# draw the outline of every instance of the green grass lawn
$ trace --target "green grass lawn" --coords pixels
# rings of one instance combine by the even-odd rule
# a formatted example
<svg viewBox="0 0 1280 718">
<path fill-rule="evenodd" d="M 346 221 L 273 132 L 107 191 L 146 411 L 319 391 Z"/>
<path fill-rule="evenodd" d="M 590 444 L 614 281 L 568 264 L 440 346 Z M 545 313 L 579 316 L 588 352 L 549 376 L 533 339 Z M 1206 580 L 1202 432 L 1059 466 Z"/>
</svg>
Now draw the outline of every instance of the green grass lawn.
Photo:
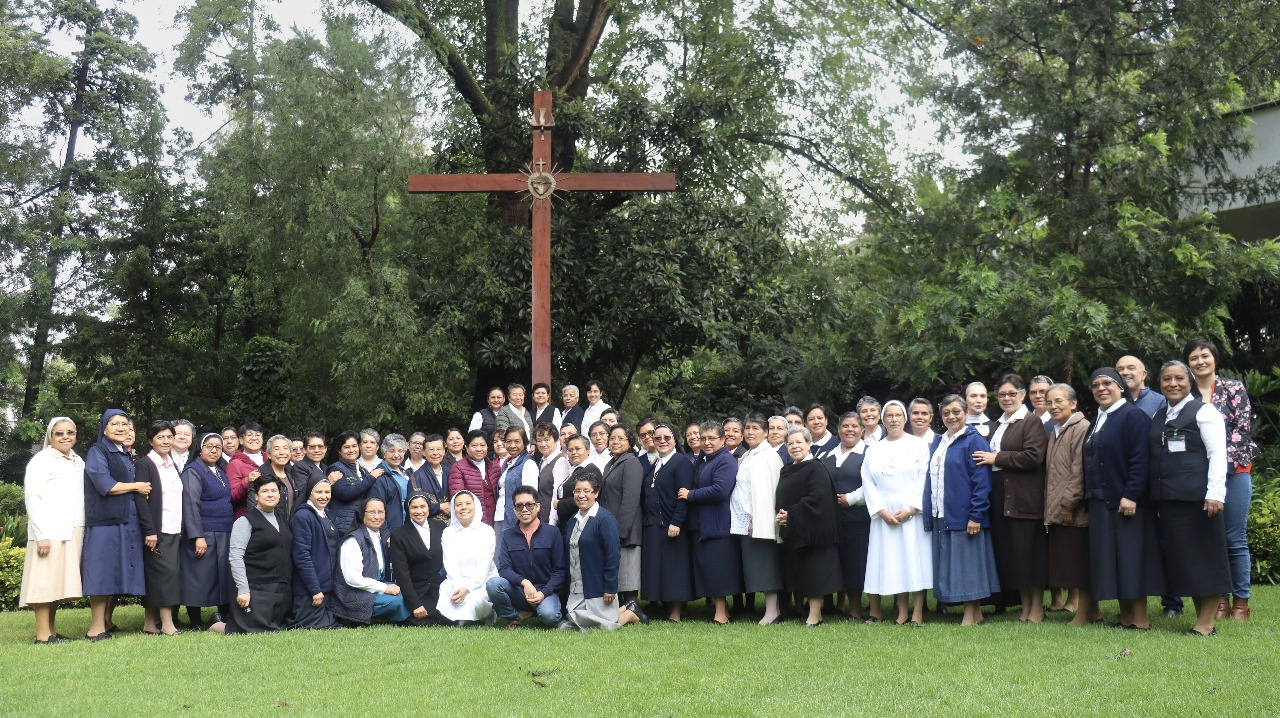
<svg viewBox="0 0 1280 718">
<path fill-rule="evenodd" d="M 663 623 L 585 634 L 541 630 L 370 628 L 239 637 L 189 632 L 175 638 L 140 635 L 142 608 L 129 606 L 116 612 L 121 631 L 113 641 L 32 646 L 33 617 L 28 612 L 0 613 L 0 714 L 25 716 L 378 715 L 700 716 L 704 715 L 841 716 L 847 715 L 974 716 L 988 715 L 1263 716 L 1280 714 L 1280 587 L 1258 587 L 1250 623 L 1220 622 L 1218 636 L 1205 639 L 1185 635 L 1193 620 L 1153 618 L 1154 631 L 1143 634 L 1104 627 L 1068 628 L 1066 614 L 1054 614 L 1041 626 L 1017 623 L 1015 610 L 975 628 L 959 628 L 958 609 L 919 628 L 832 621 L 817 629 L 805 629 L 798 620 L 762 629 L 744 618 L 724 629 L 706 624 L 706 609 L 699 604 L 683 626 Z M 66 610 L 59 617 L 60 633 L 83 637 L 89 611 Z M 1115 602 L 1103 607 L 1108 621 L 1115 621 Z"/>
</svg>

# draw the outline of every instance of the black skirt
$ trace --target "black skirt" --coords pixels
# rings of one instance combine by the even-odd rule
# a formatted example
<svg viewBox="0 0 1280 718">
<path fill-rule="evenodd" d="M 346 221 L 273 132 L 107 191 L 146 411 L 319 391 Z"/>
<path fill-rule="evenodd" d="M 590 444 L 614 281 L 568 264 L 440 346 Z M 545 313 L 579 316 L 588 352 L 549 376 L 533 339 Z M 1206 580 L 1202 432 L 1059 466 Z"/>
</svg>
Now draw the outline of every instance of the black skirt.
<svg viewBox="0 0 1280 718">
<path fill-rule="evenodd" d="M 144 545 L 143 556 L 144 573 L 146 582 L 146 593 L 142 600 L 143 607 L 154 608 L 180 605 L 183 600 L 181 574 L 181 546 L 182 540 L 180 534 L 159 534 L 156 548 L 148 551 Z"/>
<path fill-rule="evenodd" d="M 1005 590 L 1027 589 L 1045 586 L 1047 577 L 1047 535 L 1042 521 L 1038 519 L 1019 519 L 1004 517 L 991 517 L 993 527 L 998 525 L 1001 530 L 992 534 L 993 544 L 1001 587 Z"/>
<path fill-rule="evenodd" d="M 1226 544 L 1224 517 L 1221 512 L 1212 517 L 1206 516 L 1201 501 L 1156 501 L 1157 525 L 1163 553 L 1167 581 L 1166 596 L 1221 596 L 1231 592 L 1232 584 Z"/>
<path fill-rule="evenodd" d="M 841 521 L 838 525 L 839 537 L 838 550 L 842 585 L 841 590 L 860 595 L 864 587 L 869 545 L 870 522 Z"/>
<path fill-rule="evenodd" d="M 691 538 L 694 566 L 695 592 L 697 596 L 708 598 L 735 595 L 743 591 L 739 543 L 736 536 L 728 536 L 716 538 L 707 538 L 698 533 L 692 533 Z"/>
<path fill-rule="evenodd" d="M 641 595 L 648 601 L 689 601 L 695 599 L 689 531 L 685 528 L 675 539 L 667 536 L 667 526 L 645 526 L 643 530 L 641 557 Z"/>
<path fill-rule="evenodd" d="M 843 583 L 840 571 L 840 557 L 838 549 L 834 544 L 796 548 L 784 541 L 783 550 L 785 582 L 788 590 L 799 595 L 807 597 L 823 596 L 843 590 Z"/>
<path fill-rule="evenodd" d="M 1148 505 L 1139 506 L 1135 515 L 1131 517 L 1122 516 L 1118 511 L 1107 508 L 1101 499 L 1089 499 L 1088 504 L 1090 548 L 1090 567 L 1092 579 L 1092 596 L 1093 600 L 1136 599 L 1165 594 L 1165 576 L 1156 532 L 1154 508 Z"/>
<path fill-rule="evenodd" d="M 1047 584 L 1054 587 L 1091 589 L 1092 584 L 1090 567 L 1089 528 L 1051 525 L 1047 537 L 1048 570 L 1047 575 Z"/>
<path fill-rule="evenodd" d="M 785 585 L 782 568 L 781 547 L 774 539 L 755 539 L 748 536 L 736 536 L 739 541 L 742 560 L 744 590 L 749 593 L 758 592 L 772 592 L 781 590 Z"/>
<path fill-rule="evenodd" d="M 271 589 L 250 587 L 250 605 L 248 609 L 242 609 L 237 601 L 231 604 L 231 615 L 226 618 L 226 633 L 252 633 L 278 631 L 287 628 L 287 618 L 293 601 L 288 586 L 282 584 Z"/>
</svg>

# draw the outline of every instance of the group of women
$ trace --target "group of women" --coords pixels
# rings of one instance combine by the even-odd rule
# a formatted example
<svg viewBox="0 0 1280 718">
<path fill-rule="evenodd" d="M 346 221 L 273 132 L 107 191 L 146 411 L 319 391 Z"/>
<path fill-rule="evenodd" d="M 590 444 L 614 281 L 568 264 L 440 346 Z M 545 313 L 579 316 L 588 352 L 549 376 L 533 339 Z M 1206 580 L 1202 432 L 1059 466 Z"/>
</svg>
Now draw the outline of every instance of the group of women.
<svg viewBox="0 0 1280 718">
<path fill-rule="evenodd" d="M 1092 423 L 1081 414 L 1075 389 L 1037 376 L 1028 388 L 1017 374 L 1003 376 L 995 389 L 1001 416 L 987 419 L 985 386 L 943 397 L 936 410 L 944 430 L 934 433 L 932 403 L 863 400 L 829 432 L 823 407 L 685 425 L 681 442 L 672 426 L 647 418 L 633 432 L 604 401 L 602 384 L 590 382 L 585 412 L 567 386 L 565 411 L 547 409 L 548 387 L 535 386 L 537 421 L 522 406 L 488 406 L 500 429 L 481 424 L 469 432 L 380 436 L 372 428 L 335 437 L 336 460 L 325 465 L 330 446 L 319 432 L 292 440 L 252 424 L 195 438 L 189 422 L 156 421 L 146 427 L 146 446 L 134 449 L 134 424 L 119 408 L 106 410 L 84 461 L 74 451 L 78 429 L 68 417 L 53 418 L 26 475 L 30 542 L 20 601 L 36 615 L 36 643 L 63 642 L 54 625 L 58 603 L 87 594 L 92 609 L 88 640 L 110 639 L 115 596 L 144 596 L 146 634 L 178 635 L 178 608 L 186 606 L 190 627 L 237 633 L 391 622 L 414 626 L 496 622 L 487 587 L 503 557 L 501 533 L 555 525 L 565 545 L 562 629 L 613 628 L 646 618 L 633 601 L 641 597 L 680 623 L 687 602 L 706 597 L 717 625 L 729 623 L 729 597 L 763 594 L 762 625 L 783 621 L 790 600 L 813 628 L 833 608 L 870 624 L 882 620 L 881 596 L 894 596 L 897 624 L 923 624 L 926 591 L 933 590 L 939 609 L 962 605 L 964 626 L 983 623 L 982 604 L 1021 605 L 1020 621 L 1040 622 L 1045 587 L 1066 588 L 1074 626 L 1100 621 L 1098 601 L 1119 600 L 1121 628 L 1148 630 L 1147 595 L 1191 595 L 1196 603 L 1195 635 L 1210 635 L 1223 613 L 1248 618 L 1248 558 L 1243 526 L 1249 504 L 1250 408 L 1242 385 L 1216 375 L 1217 347 L 1195 339 L 1183 360 L 1162 365 L 1157 385 L 1167 404 L 1150 417 L 1129 400 L 1124 378 L 1107 366 L 1092 373 L 1090 389 L 1099 411 Z"/>
</svg>

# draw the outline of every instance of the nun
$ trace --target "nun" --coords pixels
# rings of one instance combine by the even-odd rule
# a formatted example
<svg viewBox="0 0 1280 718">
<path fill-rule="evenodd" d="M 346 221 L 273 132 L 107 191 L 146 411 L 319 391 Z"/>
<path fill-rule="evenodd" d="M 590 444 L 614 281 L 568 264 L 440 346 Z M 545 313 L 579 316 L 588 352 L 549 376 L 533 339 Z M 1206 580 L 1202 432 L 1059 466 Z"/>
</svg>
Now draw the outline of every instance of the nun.
<svg viewBox="0 0 1280 718">
<path fill-rule="evenodd" d="M 146 589 L 143 561 L 143 542 L 138 505 L 151 491 L 151 484 L 135 481 L 134 466 L 124 445 L 132 430 L 132 423 L 123 410 L 112 408 L 103 413 L 96 442 L 87 451 L 84 474 L 85 539 L 81 562 L 83 592 L 90 597 L 91 618 L 87 638 L 96 641 L 110 638 L 115 628 L 109 612 L 110 598 L 119 595 L 142 596 Z"/>
<path fill-rule="evenodd" d="M 408 622 L 413 625 L 427 625 L 438 623 L 438 605 L 440 586 L 442 581 L 443 557 L 441 539 L 445 527 L 442 522 L 429 520 L 432 497 L 421 493 L 414 493 L 406 503 L 409 520 L 391 534 L 389 553 L 398 583 L 402 586 L 403 601 L 410 614 Z"/>
<path fill-rule="evenodd" d="M 35 644 L 62 643 L 65 639 L 56 633 L 54 622 L 58 603 L 82 596 L 80 561 L 85 529 L 84 492 L 84 462 L 74 451 L 77 431 L 74 422 L 66 417 L 54 417 L 47 426 L 42 450 L 33 457 L 26 468 L 24 489 L 28 520 L 26 553 L 19 598 L 19 607 L 31 606 L 35 614 L 36 627 Z"/>
<path fill-rule="evenodd" d="M 1148 499 L 1150 457 L 1148 447 L 1151 419 L 1124 396 L 1126 391 L 1123 379 L 1112 367 L 1102 367 L 1091 374 L 1090 388 L 1098 407 L 1098 414 L 1084 443 L 1083 454 L 1085 488 L 1090 536 L 1090 562 L 1094 601 L 1119 600 L 1120 629 L 1149 631 L 1146 596 L 1165 594 L 1165 578 L 1156 532 L 1155 512 Z"/>
<path fill-rule="evenodd" d="M 456 493 L 451 501 L 452 522 L 443 532 L 440 540 L 445 577 L 439 588 L 439 598 L 436 605 L 440 615 L 447 620 L 462 625 L 493 621 L 495 614 L 485 587 L 488 580 L 498 575 L 494 561 L 496 542 L 494 529 L 483 521 L 481 501 L 472 492 L 464 490 Z"/>
<path fill-rule="evenodd" d="M 181 597 L 187 611 L 190 627 L 199 631 L 206 627 L 201 615 L 202 607 L 215 605 L 222 616 L 227 616 L 235 596 L 235 586 L 231 577 L 229 559 L 229 541 L 234 518 L 229 480 L 219 463 L 223 448 L 221 436 L 216 433 L 205 433 L 199 440 L 196 453 L 188 462 L 182 473 L 182 521 L 184 541 L 181 546 Z"/>
<path fill-rule="evenodd" d="M 331 614 L 331 599 L 334 589 L 334 566 L 338 550 L 338 534 L 328 510 L 332 497 L 331 483 L 323 476 L 312 476 L 306 485 L 307 501 L 297 509 L 290 522 L 293 536 L 292 559 L 294 568 L 291 628 L 326 629 L 339 627 Z"/>
</svg>

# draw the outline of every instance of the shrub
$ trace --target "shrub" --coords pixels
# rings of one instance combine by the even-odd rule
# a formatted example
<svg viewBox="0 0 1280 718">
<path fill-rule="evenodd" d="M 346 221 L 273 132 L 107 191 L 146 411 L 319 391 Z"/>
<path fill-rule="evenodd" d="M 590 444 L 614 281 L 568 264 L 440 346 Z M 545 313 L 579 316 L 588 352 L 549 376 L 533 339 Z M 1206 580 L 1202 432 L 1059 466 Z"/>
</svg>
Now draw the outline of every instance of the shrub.
<svg viewBox="0 0 1280 718">
<path fill-rule="evenodd" d="M 1271 584 L 1280 583 L 1280 493 L 1274 481 L 1262 484 L 1263 490 L 1256 494 L 1248 520 L 1247 536 L 1252 558 L 1252 576 L 1254 582 Z"/>
<path fill-rule="evenodd" d="M 24 514 L 6 514 L 0 511 L 0 538 L 10 538 L 16 545 L 24 545 L 27 540 L 28 517 Z"/>
<path fill-rule="evenodd" d="M 20 485 L 7 483 L 0 483 L 0 515 L 17 515 L 26 513 L 24 488 Z"/>
<path fill-rule="evenodd" d="M 21 546 L 14 546 L 12 537 L 2 537 L 0 541 L 0 611 L 10 611 L 16 608 L 20 591 L 22 575 L 25 559 L 25 548 Z"/>
</svg>

